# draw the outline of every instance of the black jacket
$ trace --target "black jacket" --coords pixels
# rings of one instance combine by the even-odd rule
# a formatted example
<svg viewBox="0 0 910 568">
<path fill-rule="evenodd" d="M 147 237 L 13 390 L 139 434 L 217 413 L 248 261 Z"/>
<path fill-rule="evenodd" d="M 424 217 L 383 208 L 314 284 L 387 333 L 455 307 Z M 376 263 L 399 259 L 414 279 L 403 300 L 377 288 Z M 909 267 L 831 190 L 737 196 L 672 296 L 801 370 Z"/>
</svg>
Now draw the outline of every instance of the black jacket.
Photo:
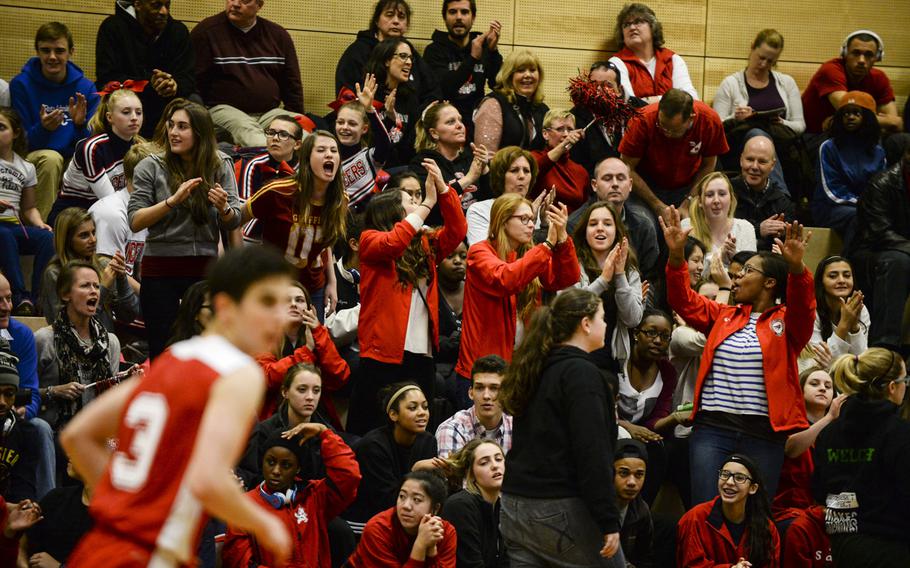
<svg viewBox="0 0 910 568">
<path fill-rule="evenodd" d="M 910 201 L 901 162 L 873 177 L 859 202 L 857 217 L 858 221 L 857 237 L 854 242 L 854 251 L 880 252 L 886 250 L 899 251 L 910 255 Z"/>
<path fill-rule="evenodd" d="M 480 60 L 474 59 L 471 55 L 470 41 L 481 35 L 481 32 L 471 32 L 469 42 L 465 47 L 459 47 L 449 37 L 447 31 L 435 30 L 432 36 L 432 42 L 425 48 L 424 58 L 438 83 L 442 97 L 451 102 L 459 110 L 463 121 L 470 131 L 473 125 L 472 115 L 476 106 L 485 94 L 485 82 L 492 90 L 495 86 L 495 78 L 501 67 L 503 58 L 499 51 L 491 51 L 484 46 Z"/>
<path fill-rule="evenodd" d="M 499 103 L 502 115 L 502 132 L 499 144 L 500 149 L 509 146 L 518 146 L 527 150 L 537 150 L 545 148 L 545 142 L 542 135 L 544 117 L 550 108 L 544 103 L 533 103 L 516 94 L 516 103 L 510 103 L 505 96 L 494 90 L 490 96 Z M 533 130 L 527 126 L 529 120 L 533 122 Z"/>
<path fill-rule="evenodd" d="M 444 504 L 441 516 L 453 525 L 458 535 L 456 561 L 456 568 L 504 568 L 509 566 L 509 561 L 499 529 L 499 500 L 494 504 L 487 503 L 481 496 L 462 490 L 449 497 Z"/>
<path fill-rule="evenodd" d="M 187 27 L 181 22 L 169 17 L 165 28 L 157 38 L 149 38 L 133 15 L 126 11 L 118 1 L 114 14 L 104 20 L 98 30 L 96 45 L 96 85 L 100 91 L 109 81 L 149 80 L 154 68 L 170 73 L 177 83 L 176 97 L 188 97 L 196 91 L 194 52 Z M 144 118 L 141 135 L 150 138 L 166 104 L 172 99 L 161 98 L 149 84 L 139 96 L 143 106 Z"/>
<path fill-rule="evenodd" d="M 640 494 L 628 506 L 620 533 L 621 546 L 628 566 L 635 568 L 651 568 L 655 565 L 652 541 L 654 529 L 649 507 Z"/>
<path fill-rule="evenodd" d="M 782 191 L 776 183 L 770 180 L 764 191 L 757 192 L 748 187 L 742 175 L 732 178 L 731 182 L 737 202 L 735 214 L 737 218 L 748 220 L 754 227 L 759 250 L 770 250 L 774 242 L 773 237 L 762 237 L 760 230 L 761 223 L 773 215 L 784 213 L 786 222 L 792 222 L 796 217 L 796 207 L 788 195 Z"/>
<path fill-rule="evenodd" d="M 898 406 L 887 400 L 868 401 L 854 394 L 844 402 L 839 418 L 831 423 L 819 434 L 814 450 L 814 469 L 813 490 L 816 501 L 824 505 L 829 495 L 854 493 L 858 508 L 827 509 L 826 518 L 829 535 L 833 526 L 840 533 L 854 533 L 877 536 L 906 543 L 910 530 L 910 518 L 906 515 L 910 507 L 910 485 L 907 481 L 907 474 L 910 470 L 910 424 L 900 418 Z"/>
<path fill-rule="evenodd" d="M 603 534 L 619 532 L 620 525 L 613 483 L 613 448 L 617 435 L 615 407 L 606 375 L 595 365 L 588 354 L 576 347 L 560 346 L 553 349 L 547 359 L 535 393 L 523 414 L 514 417 L 512 447 L 506 458 L 506 474 L 502 489 L 503 493 L 532 498 L 551 499 L 577 497 L 583 500 Z"/>
<path fill-rule="evenodd" d="M 411 160 L 410 169 L 417 174 L 423 185 L 427 176 L 426 170 L 422 165 L 423 159 L 433 159 L 440 168 L 444 181 L 449 184 L 462 178 L 469 170 L 474 157 L 473 152 L 468 145 L 463 150 L 455 159 L 450 161 L 435 150 L 420 150 Z M 465 188 L 460 187 L 458 191 L 464 213 L 475 202 L 489 199 L 494 197 L 489 185 L 489 174 L 481 175 L 475 185 Z M 434 206 L 425 223 L 430 226 L 441 226 L 443 222 L 438 206 Z"/>
<path fill-rule="evenodd" d="M 11 410 L 6 416 L 0 418 L 0 494 L 9 503 L 14 503 L 26 499 L 36 499 L 36 474 L 39 460 L 38 449 L 40 445 L 38 438 L 39 434 L 34 425 L 27 421 L 19 419 Z"/>
</svg>

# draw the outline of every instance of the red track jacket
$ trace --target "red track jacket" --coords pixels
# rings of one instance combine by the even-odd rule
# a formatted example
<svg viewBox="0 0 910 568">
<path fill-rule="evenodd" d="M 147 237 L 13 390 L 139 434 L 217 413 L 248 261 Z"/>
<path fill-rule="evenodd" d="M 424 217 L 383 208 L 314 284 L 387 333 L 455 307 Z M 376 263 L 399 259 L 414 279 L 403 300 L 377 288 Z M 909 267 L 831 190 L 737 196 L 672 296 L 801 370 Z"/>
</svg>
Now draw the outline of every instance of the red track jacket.
<svg viewBox="0 0 910 568">
<path fill-rule="evenodd" d="M 720 496 L 711 501 L 700 504 L 689 510 L 679 521 L 677 533 L 677 566 L 689 568 L 728 568 L 738 562 L 741 557 L 749 561 L 749 553 L 746 546 L 749 538 L 749 528 L 745 530 L 738 546 L 733 543 L 732 537 L 724 522 Z M 778 568 L 780 564 L 780 543 L 778 533 L 770 518 L 768 522 L 771 532 L 773 549 L 770 554 L 771 561 L 767 568 Z"/>
</svg>

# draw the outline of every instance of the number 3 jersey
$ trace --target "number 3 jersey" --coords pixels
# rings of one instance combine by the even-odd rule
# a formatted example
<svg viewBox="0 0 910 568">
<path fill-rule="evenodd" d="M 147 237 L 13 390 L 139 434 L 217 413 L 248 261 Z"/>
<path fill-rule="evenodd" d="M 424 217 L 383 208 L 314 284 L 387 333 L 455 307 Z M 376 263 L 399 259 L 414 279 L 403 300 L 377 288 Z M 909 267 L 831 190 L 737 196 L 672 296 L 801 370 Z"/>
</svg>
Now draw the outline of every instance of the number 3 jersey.
<svg viewBox="0 0 910 568">
<path fill-rule="evenodd" d="M 245 204 L 253 218 L 262 220 L 262 240 L 283 251 L 286 259 L 299 270 L 299 281 L 311 292 L 323 288 L 327 282 L 325 273 L 328 256 L 328 252 L 323 243 L 322 224 L 322 206 L 311 206 L 307 218 L 300 218 L 294 204 L 297 187 L 297 178 L 286 178 L 273 181 L 257 192 Z"/>
<path fill-rule="evenodd" d="M 199 336 L 176 344 L 158 358 L 125 405 L 118 429 L 115 451 L 93 495 L 90 510 L 95 522 L 94 531 L 130 542 L 158 555 L 188 562 L 195 554 L 201 529 L 207 518 L 200 503 L 192 496 L 184 476 L 197 440 L 198 431 L 212 387 L 219 377 L 257 364 L 221 336 Z M 229 421 L 236 421 L 238 417 L 223 417 Z"/>
</svg>

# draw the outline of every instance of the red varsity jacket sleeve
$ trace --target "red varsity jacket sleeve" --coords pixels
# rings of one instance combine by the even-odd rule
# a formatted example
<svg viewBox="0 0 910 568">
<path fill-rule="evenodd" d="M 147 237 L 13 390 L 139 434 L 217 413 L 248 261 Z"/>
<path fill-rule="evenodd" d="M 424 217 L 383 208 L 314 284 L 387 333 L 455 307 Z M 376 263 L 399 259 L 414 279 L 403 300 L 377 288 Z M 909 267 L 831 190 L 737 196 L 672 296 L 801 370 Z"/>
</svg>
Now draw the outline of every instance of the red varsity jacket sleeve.
<svg viewBox="0 0 910 568">
<path fill-rule="evenodd" d="M 481 241 L 470 248 L 468 258 L 468 272 L 477 275 L 477 280 L 473 283 L 485 293 L 497 297 L 504 297 L 517 294 L 523 289 L 536 277 L 541 275 L 547 270 L 552 254 L 549 248 L 545 245 L 541 244 L 532 248 L 522 257 L 510 262 L 504 261 L 498 257 L 493 249 L 488 245 L 489 241 Z"/>
</svg>

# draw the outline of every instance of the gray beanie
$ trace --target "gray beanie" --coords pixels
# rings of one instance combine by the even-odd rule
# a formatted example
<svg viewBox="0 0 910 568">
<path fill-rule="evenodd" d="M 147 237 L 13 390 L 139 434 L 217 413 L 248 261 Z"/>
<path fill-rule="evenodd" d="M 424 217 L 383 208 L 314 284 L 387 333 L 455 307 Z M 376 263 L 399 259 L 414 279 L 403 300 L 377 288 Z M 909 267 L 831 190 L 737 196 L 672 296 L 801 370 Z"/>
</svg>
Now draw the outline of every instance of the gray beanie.
<svg viewBox="0 0 910 568">
<path fill-rule="evenodd" d="M 0 386 L 5 386 L 10 385 L 15 386 L 18 390 L 19 384 L 19 375 L 17 365 L 19 361 L 17 357 L 13 355 L 8 341 L 4 338 L 0 338 Z"/>
</svg>

